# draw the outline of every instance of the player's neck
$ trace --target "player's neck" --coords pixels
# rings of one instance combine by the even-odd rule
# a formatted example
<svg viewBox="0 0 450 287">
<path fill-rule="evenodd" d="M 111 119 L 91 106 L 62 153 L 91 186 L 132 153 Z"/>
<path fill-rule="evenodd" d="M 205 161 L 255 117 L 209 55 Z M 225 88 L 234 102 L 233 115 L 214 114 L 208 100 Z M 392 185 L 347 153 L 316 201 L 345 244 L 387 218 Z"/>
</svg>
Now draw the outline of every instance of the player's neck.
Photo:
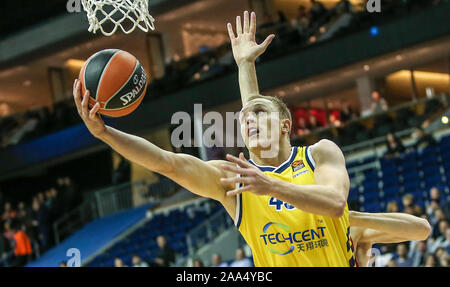
<svg viewBox="0 0 450 287">
<path fill-rule="evenodd" d="M 254 163 L 258 165 L 265 166 L 271 166 L 276 167 L 280 165 L 287 160 L 288 160 L 291 154 L 292 148 L 289 141 L 284 141 L 280 143 L 279 148 L 280 146 L 278 153 L 277 153 L 272 157 L 266 155 L 271 153 L 267 151 L 262 151 L 256 152 L 254 153 L 250 151 L 250 157 Z"/>
</svg>

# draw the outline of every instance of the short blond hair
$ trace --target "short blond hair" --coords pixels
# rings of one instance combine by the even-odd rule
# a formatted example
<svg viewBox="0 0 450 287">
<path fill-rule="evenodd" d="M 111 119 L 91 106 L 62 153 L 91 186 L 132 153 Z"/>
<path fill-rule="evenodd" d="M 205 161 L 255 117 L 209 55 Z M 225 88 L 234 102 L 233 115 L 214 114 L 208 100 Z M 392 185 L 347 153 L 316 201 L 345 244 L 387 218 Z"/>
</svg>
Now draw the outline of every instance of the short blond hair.
<svg viewBox="0 0 450 287">
<path fill-rule="evenodd" d="M 249 97 L 248 101 L 249 101 L 260 98 L 268 100 L 272 102 L 277 108 L 281 114 L 282 118 L 290 120 L 292 124 L 292 116 L 290 111 L 286 104 L 283 101 L 283 100 L 277 97 L 269 96 L 265 96 L 257 94 Z"/>
</svg>

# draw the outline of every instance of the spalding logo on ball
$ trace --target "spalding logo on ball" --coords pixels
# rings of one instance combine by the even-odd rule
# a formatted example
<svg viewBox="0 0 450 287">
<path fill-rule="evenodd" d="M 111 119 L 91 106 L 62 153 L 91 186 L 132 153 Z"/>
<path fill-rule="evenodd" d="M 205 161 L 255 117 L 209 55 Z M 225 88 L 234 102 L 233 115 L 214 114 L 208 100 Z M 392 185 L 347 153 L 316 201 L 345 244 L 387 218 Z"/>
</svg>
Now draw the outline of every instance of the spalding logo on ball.
<svg viewBox="0 0 450 287">
<path fill-rule="evenodd" d="M 147 90 L 147 77 L 144 69 L 136 57 L 127 52 L 116 49 L 107 49 L 96 53 L 87 60 L 80 72 L 79 78 L 81 82 L 83 96 L 87 88 L 90 92 L 89 106 L 93 107 L 98 101 L 100 104 L 99 114 L 106 115 L 112 117 L 119 117 L 127 115 L 134 111 L 140 104 Z"/>
</svg>

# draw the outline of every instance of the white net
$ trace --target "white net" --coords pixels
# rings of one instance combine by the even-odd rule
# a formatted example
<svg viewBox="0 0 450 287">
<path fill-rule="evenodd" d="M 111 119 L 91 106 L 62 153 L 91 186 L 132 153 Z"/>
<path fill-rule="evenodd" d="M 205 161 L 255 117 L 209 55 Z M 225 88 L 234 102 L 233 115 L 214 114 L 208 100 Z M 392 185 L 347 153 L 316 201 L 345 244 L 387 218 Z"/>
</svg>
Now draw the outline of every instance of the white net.
<svg viewBox="0 0 450 287">
<path fill-rule="evenodd" d="M 99 29 L 105 36 L 112 36 L 117 30 L 120 27 L 123 32 L 127 34 L 132 33 L 137 27 L 146 32 L 155 29 L 154 24 L 154 18 L 149 13 L 148 4 L 148 0 L 82 0 L 82 5 L 87 13 L 87 17 L 90 25 L 88 30 L 95 34 Z M 111 27 L 110 31 L 105 30 L 106 27 Z M 112 27 L 109 23 L 113 23 Z"/>
</svg>

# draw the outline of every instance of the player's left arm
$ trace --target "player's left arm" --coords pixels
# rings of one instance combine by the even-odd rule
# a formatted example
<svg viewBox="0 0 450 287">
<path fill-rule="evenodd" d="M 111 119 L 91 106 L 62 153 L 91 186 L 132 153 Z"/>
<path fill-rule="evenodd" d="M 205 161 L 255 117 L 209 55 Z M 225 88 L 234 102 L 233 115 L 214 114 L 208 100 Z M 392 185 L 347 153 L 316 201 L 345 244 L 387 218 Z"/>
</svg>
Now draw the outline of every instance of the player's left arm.
<svg viewBox="0 0 450 287">
<path fill-rule="evenodd" d="M 364 229 L 360 237 L 359 241 L 369 243 L 395 243 L 414 240 L 420 241 L 428 238 L 431 228 L 427 220 L 412 215 L 401 213 L 369 213 L 350 211 L 349 214 L 350 227 L 359 227 Z"/>
<path fill-rule="evenodd" d="M 313 158 L 316 163 L 314 174 L 316 184 L 312 185 L 299 185 L 283 181 L 269 177 L 248 162 L 242 155 L 238 158 L 228 155 L 227 159 L 237 164 L 239 168 L 230 165 L 222 167 L 226 170 L 242 175 L 241 177 L 235 178 L 222 179 L 223 183 L 233 184 L 237 182 L 246 185 L 242 187 L 228 192 L 228 196 L 236 195 L 242 192 L 252 192 L 258 195 L 269 195 L 307 212 L 332 217 L 341 217 L 344 212 L 350 185 L 343 154 L 337 145 L 328 140 L 323 140 L 310 147 Z"/>
<path fill-rule="evenodd" d="M 233 55 L 238 68 L 239 85 L 241 94 L 242 105 L 246 104 L 251 96 L 255 96 L 259 95 L 259 90 L 256 71 L 255 62 L 258 57 L 263 54 L 276 35 L 272 34 L 268 36 L 263 43 L 259 44 L 256 43 L 256 15 L 254 11 L 249 15 L 249 11 L 244 11 L 244 24 L 242 24 L 240 15 L 236 17 L 236 32 L 235 34 L 231 23 L 227 23 L 227 27 L 231 43 Z"/>
</svg>

